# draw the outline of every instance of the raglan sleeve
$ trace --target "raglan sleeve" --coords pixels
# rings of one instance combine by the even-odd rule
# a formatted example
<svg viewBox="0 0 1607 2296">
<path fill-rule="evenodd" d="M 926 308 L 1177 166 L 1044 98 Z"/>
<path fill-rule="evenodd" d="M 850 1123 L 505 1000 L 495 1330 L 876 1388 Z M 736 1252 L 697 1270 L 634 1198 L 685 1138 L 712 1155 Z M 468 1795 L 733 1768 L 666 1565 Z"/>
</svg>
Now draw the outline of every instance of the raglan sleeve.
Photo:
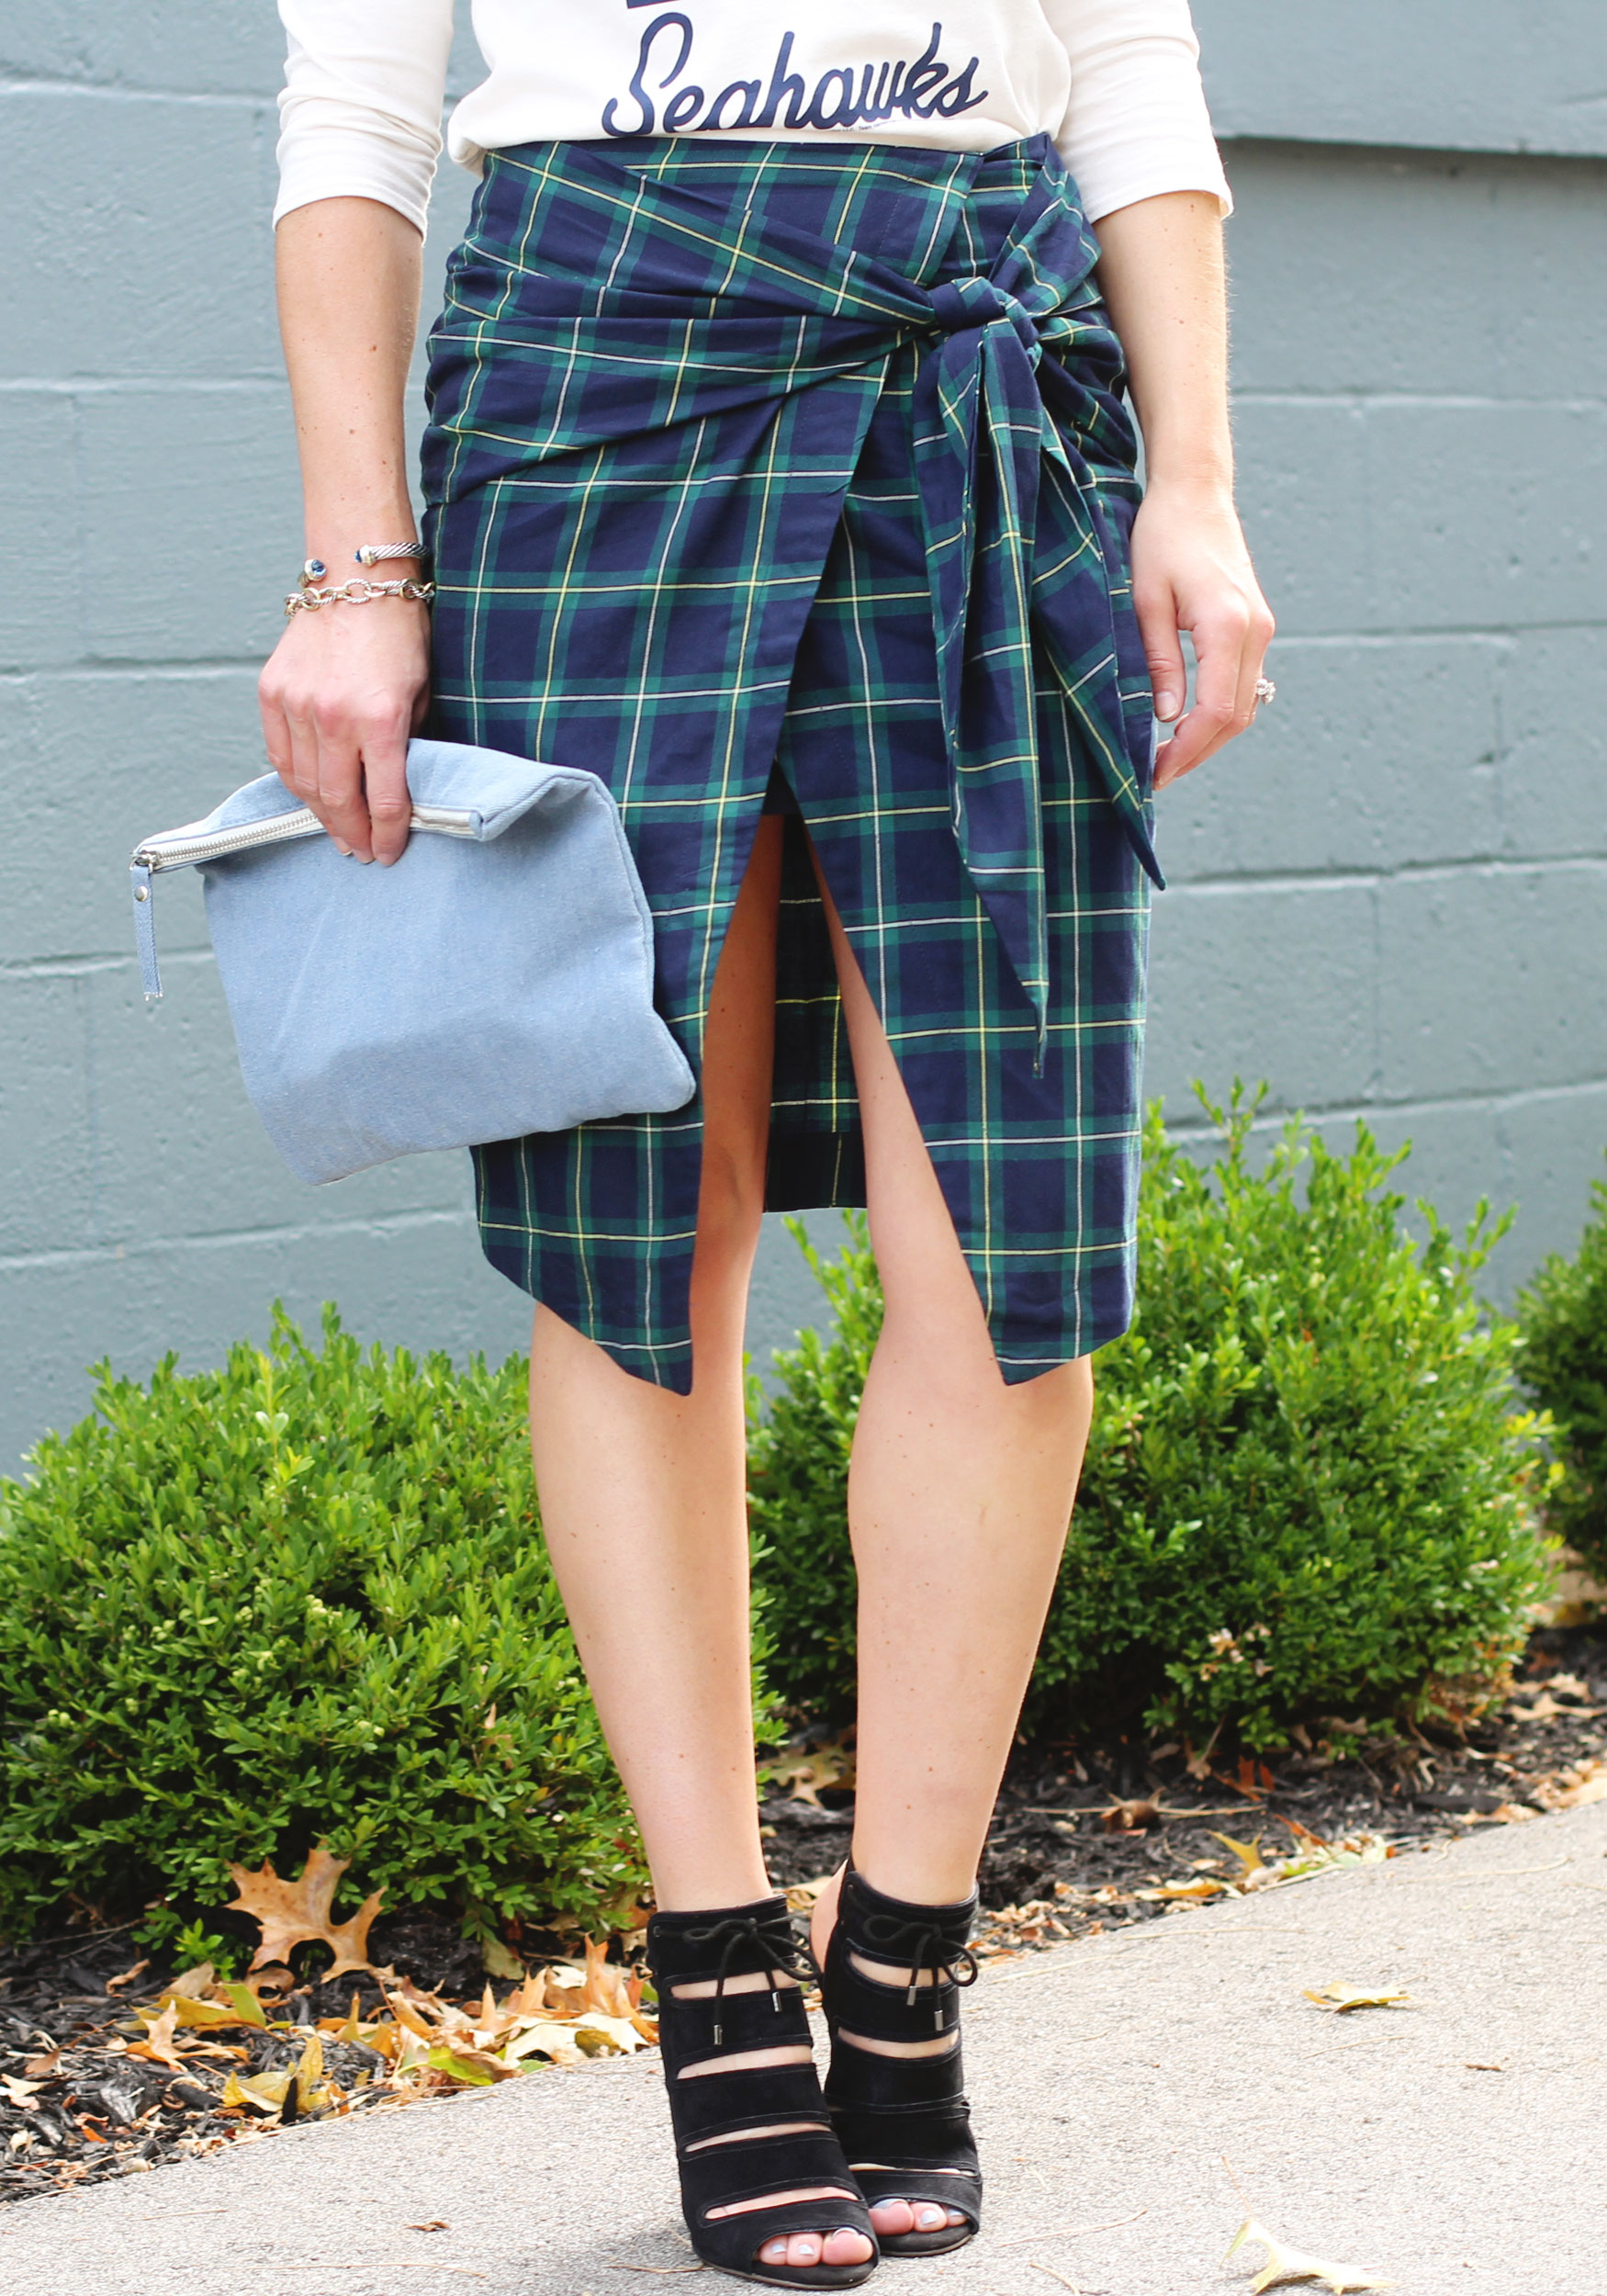
<svg viewBox="0 0 1607 2296">
<path fill-rule="evenodd" d="M 1070 99 L 1056 139 L 1091 220 L 1139 200 L 1173 191 L 1192 190 L 1215 195 L 1224 216 L 1231 210 L 1231 197 L 1209 118 L 1199 71 L 1199 51 L 1187 0 L 1042 0 L 1047 17 L 1070 61 Z"/>
<path fill-rule="evenodd" d="M 288 43 L 285 86 L 280 96 L 279 190 L 273 219 L 321 198 L 355 195 L 388 204 L 423 231 L 433 176 L 441 148 L 441 117 L 453 28 L 453 0 L 278 0 Z"/>
</svg>

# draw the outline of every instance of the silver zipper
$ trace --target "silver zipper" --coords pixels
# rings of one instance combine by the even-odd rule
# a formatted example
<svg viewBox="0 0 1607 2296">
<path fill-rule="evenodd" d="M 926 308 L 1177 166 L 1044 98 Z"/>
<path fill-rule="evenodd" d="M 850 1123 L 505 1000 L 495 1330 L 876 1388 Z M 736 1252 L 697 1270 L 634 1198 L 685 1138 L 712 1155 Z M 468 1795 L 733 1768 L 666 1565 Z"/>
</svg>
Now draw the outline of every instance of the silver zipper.
<svg viewBox="0 0 1607 2296">
<path fill-rule="evenodd" d="M 253 848 L 264 847 L 320 833 L 323 826 L 310 808 L 303 806 L 254 822 L 191 837 L 180 831 L 136 848 L 131 863 L 155 873 L 170 869 L 199 864 Z M 410 828 L 472 838 L 475 833 L 475 816 L 469 810 L 422 805 L 413 808 Z"/>
<path fill-rule="evenodd" d="M 154 929 L 152 878 L 164 870 L 202 863 L 253 848 L 265 847 L 320 833 L 322 826 L 309 807 L 299 807 L 256 822 L 202 834 L 172 833 L 137 847 L 129 863 L 136 935 L 145 1000 L 152 1003 L 162 996 Z M 476 837 L 477 815 L 466 809 L 421 805 L 411 811 L 410 828 L 467 838 Z"/>
</svg>

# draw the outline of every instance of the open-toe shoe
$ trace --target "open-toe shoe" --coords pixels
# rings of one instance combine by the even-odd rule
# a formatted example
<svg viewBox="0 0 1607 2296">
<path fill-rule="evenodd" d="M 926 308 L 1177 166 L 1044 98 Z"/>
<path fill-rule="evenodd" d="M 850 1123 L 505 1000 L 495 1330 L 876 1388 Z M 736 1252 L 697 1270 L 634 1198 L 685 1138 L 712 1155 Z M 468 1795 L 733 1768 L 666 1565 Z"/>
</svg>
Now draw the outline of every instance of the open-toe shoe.
<svg viewBox="0 0 1607 2296">
<path fill-rule="evenodd" d="M 890 1898 L 871 1887 L 850 1862 L 844 1872 L 838 1908 L 823 1972 L 823 1997 L 833 2042 L 825 2097 L 850 2172 L 870 2206 L 893 2200 L 960 2212 L 964 2223 L 877 2236 L 888 2257 L 939 2254 L 973 2239 L 980 2224 L 982 2183 L 962 2084 L 959 1988 L 974 1981 L 977 1966 L 967 1946 L 977 1898 L 933 1907 Z"/>
<path fill-rule="evenodd" d="M 838 2290 L 867 2280 L 878 2260 L 876 2235 L 828 2118 L 815 2066 L 801 1979 L 813 1970 L 780 1896 L 733 1908 L 656 1914 L 649 1920 L 647 1951 L 657 1995 L 659 2032 L 688 2230 L 700 2259 L 736 2277 L 784 2287 Z M 792 2265 L 764 2261 L 759 2251 L 779 2237 L 807 2232 L 826 2238 L 837 2230 L 858 2232 L 871 2252 L 859 2264 Z"/>
</svg>

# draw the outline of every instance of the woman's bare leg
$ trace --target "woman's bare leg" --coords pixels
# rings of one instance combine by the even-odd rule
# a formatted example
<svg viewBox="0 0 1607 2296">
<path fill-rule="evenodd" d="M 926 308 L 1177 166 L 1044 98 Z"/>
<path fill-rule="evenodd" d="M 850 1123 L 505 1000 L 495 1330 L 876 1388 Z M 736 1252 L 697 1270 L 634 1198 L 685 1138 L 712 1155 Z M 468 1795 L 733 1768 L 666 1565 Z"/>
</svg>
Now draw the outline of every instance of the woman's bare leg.
<svg viewBox="0 0 1607 2296">
<path fill-rule="evenodd" d="M 545 1533 L 599 1712 L 641 1828 L 659 1907 L 671 1911 L 750 1903 L 770 1891 L 759 1833 L 752 1735 L 742 1346 L 748 1280 L 762 1213 L 773 1047 L 775 942 L 781 823 L 764 820 L 716 972 L 705 1041 L 703 1167 L 691 1289 L 694 1382 L 682 1398 L 626 1375 L 599 1347 L 545 1309 L 537 1309 L 531 1356 L 531 1435 Z M 860 2234 L 793 2234 L 760 2251 L 768 2262 L 853 2264 L 871 2253 Z"/>
<path fill-rule="evenodd" d="M 885 1320 L 866 1382 L 849 1467 L 848 1513 L 859 1580 L 859 1720 L 854 1860 L 874 1889 L 918 1904 L 954 1902 L 971 1891 L 1060 1561 L 1092 1412 L 1093 1373 L 1086 1357 L 1008 1387 L 997 1368 L 979 1298 L 872 998 L 828 899 L 827 903 L 864 1128 L 870 1224 L 886 1303 Z M 895 2234 L 941 2221 L 893 2200 L 872 2212 L 878 2232 Z M 815 1912 L 815 1950 L 822 1960 L 837 1911 L 835 1881 Z"/>
</svg>

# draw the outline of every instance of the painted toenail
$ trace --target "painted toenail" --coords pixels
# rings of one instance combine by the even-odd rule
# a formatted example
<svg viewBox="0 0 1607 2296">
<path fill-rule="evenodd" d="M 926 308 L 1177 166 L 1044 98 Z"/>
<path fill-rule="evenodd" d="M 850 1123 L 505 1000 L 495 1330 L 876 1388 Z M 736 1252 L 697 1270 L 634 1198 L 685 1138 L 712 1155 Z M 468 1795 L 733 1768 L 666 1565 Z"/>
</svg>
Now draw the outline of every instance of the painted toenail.
<svg viewBox="0 0 1607 2296">
<path fill-rule="evenodd" d="M 917 2223 L 923 2229 L 937 2227 L 943 2223 L 946 2212 L 938 2206 L 927 2205 L 917 2210 Z"/>
</svg>

